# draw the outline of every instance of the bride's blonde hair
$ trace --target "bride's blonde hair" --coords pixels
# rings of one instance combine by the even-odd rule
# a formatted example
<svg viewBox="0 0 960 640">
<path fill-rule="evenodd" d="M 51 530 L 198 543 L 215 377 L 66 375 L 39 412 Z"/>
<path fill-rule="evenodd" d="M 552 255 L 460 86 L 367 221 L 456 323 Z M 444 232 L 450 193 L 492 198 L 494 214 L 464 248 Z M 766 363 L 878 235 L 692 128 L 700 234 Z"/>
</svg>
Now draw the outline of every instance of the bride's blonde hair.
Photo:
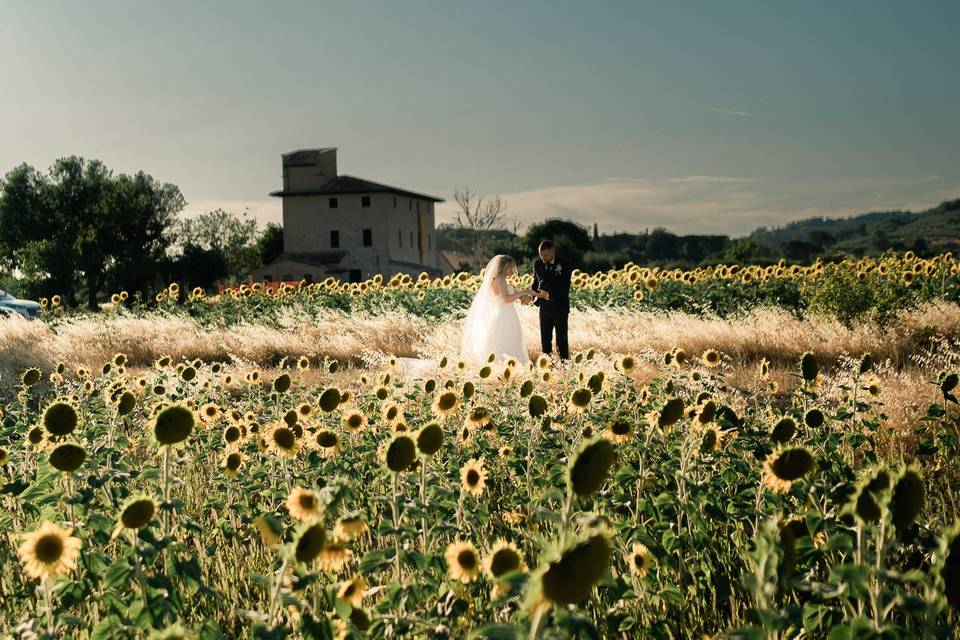
<svg viewBox="0 0 960 640">
<path fill-rule="evenodd" d="M 499 260 L 497 264 L 497 269 L 496 276 L 500 276 L 504 275 L 509 266 L 512 265 L 516 268 L 516 262 L 511 256 L 507 255 L 501 255 Z"/>
</svg>

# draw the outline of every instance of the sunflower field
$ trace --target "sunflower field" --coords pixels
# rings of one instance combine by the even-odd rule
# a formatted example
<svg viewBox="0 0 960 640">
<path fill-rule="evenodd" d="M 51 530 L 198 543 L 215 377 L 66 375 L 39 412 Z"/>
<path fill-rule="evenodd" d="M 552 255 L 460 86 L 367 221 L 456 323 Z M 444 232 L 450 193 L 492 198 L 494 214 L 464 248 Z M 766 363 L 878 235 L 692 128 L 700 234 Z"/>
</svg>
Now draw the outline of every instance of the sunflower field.
<svg viewBox="0 0 960 640">
<path fill-rule="evenodd" d="M 956 518 L 960 415 L 956 370 L 930 371 L 925 417 L 909 429 L 890 423 L 869 353 L 824 369 L 812 354 L 798 354 L 790 389 L 778 387 L 761 361 L 748 388 L 728 387 L 731 358 L 713 349 L 695 355 L 676 349 L 658 356 L 580 352 L 563 365 L 544 356 L 524 367 L 513 361 L 476 367 L 442 357 L 427 376 L 407 376 L 399 360 L 357 371 L 304 356 L 265 373 L 220 362 L 158 360 L 153 368 L 134 372 L 120 353 L 95 370 L 24 370 L 15 398 L 3 404 L 0 434 L 0 624 L 6 636 L 18 638 L 408 638 L 951 637 L 960 618 L 960 523 Z M 656 376 L 643 383 L 636 377 L 640 364 L 656 366 Z"/>
<path fill-rule="evenodd" d="M 805 332 L 827 331 L 845 347 L 819 342 L 821 358 L 804 348 L 745 348 L 751 333 L 690 352 L 681 346 L 610 349 L 608 324 L 584 331 L 585 346 L 569 360 L 466 364 L 451 352 L 456 322 L 475 292 L 479 275 L 377 277 L 361 283 L 320 282 L 278 286 L 244 285 L 213 295 L 173 283 L 147 300 L 118 291 L 99 316 L 64 307 L 56 297 L 44 301 L 41 322 L 12 321 L 0 340 L 0 370 L 5 372 L 0 403 L 0 638 L 432 638 L 951 638 L 960 621 L 960 406 L 960 264 L 950 253 L 925 260 L 909 253 L 802 266 L 719 266 L 687 271 L 637 267 L 573 276 L 572 304 L 581 319 L 618 318 L 641 331 L 657 313 L 674 341 L 680 318 L 722 318 L 730 330 L 748 321 L 748 309 L 774 307 L 776 323 L 791 319 L 794 342 Z M 452 330 L 436 339 L 428 370 L 413 370 L 392 352 L 330 356 L 334 334 L 318 333 L 306 354 L 268 343 L 240 353 L 243 337 L 286 334 L 353 320 L 401 343 L 422 326 L 399 324 L 411 317 Z M 172 356 L 137 332 L 163 322 L 188 335 Z M 53 341 L 73 327 L 75 334 L 41 359 L 31 360 L 27 336 Z M 910 332 L 897 327 L 909 309 L 919 309 Z M 203 347 L 204 358 L 182 353 Z"/>
<path fill-rule="evenodd" d="M 815 263 L 811 265 L 719 265 L 688 270 L 640 267 L 630 262 L 622 268 L 589 274 L 576 270 L 572 275 L 571 305 L 577 309 L 623 308 L 652 311 L 672 311 L 729 316 L 760 306 L 779 306 L 799 315 L 809 312 L 839 320 L 849 326 L 858 322 L 888 322 L 899 312 L 932 300 L 960 301 L 960 262 L 949 252 L 926 260 L 909 252 L 873 258 L 847 259 L 838 263 Z M 187 290 L 174 282 L 148 299 L 124 291 L 112 293 L 108 307 L 112 312 L 137 314 L 156 309 L 193 318 L 203 326 L 229 326 L 244 322 L 277 327 L 292 312 L 309 319 L 331 309 L 352 313 L 377 313 L 399 310 L 430 319 L 442 319 L 467 308 L 482 277 L 465 273 L 435 279 L 422 272 L 417 278 L 403 273 L 386 279 L 379 275 L 363 282 L 349 283 L 330 278 L 321 282 L 266 286 L 262 283 L 242 284 L 212 296 L 200 288 Z M 53 322 L 85 312 L 65 309 L 58 296 L 40 299 L 45 319 Z M 511 278 L 519 289 L 532 285 L 531 273 Z"/>
</svg>

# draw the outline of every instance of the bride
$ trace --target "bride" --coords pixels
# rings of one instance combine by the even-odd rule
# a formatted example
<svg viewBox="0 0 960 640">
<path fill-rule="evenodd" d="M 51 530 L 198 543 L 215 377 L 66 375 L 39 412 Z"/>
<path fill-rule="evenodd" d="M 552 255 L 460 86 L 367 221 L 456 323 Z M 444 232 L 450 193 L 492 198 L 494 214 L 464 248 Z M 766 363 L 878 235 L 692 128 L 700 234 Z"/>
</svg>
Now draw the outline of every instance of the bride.
<svg viewBox="0 0 960 640">
<path fill-rule="evenodd" d="M 507 278 L 517 272 L 517 264 L 511 256 L 497 254 L 486 266 L 482 282 L 471 304 L 464 323 L 461 344 L 462 357 L 467 361 L 486 362 L 491 353 L 500 361 L 512 357 L 525 366 L 529 360 L 517 310 L 513 303 L 517 301 L 527 302 L 534 297 L 542 297 L 542 293 L 529 289 L 518 292 L 507 282 Z"/>
</svg>

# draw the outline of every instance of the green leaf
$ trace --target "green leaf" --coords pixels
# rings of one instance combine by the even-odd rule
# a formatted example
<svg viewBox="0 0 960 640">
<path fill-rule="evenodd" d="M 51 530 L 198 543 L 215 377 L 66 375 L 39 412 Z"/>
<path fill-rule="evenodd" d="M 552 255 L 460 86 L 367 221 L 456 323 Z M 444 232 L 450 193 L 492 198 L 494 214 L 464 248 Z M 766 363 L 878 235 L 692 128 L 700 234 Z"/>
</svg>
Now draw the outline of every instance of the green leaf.
<svg viewBox="0 0 960 640">
<path fill-rule="evenodd" d="M 112 563 L 104 573 L 103 578 L 104 586 L 108 588 L 122 589 L 128 585 L 134 572 L 134 570 L 129 561 L 126 557 L 121 557 Z"/>
</svg>

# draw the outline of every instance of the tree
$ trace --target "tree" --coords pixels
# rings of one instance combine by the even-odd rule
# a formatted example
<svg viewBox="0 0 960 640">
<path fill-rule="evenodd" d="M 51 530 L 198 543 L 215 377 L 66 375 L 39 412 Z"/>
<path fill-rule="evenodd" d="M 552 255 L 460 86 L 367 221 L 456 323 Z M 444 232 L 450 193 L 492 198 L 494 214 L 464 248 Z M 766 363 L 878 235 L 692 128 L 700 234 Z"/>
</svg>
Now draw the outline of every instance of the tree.
<svg viewBox="0 0 960 640">
<path fill-rule="evenodd" d="M 261 265 L 261 249 L 258 243 L 258 226 L 255 219 L 250 219 L 246 211 L 237 216 L 222 209 L 217 209 L 179 222 L 176 233 L 178 248 L 181 253 L 189 246 L 193 245 L 204 250 L 218 252 L 223 258 L 227 267 L 227 276 L 242 280 Z"/>
<path fill-rule="evenodd" d="M 114 176 L 100 161 L 72 156 L 56 160 L 46 177 L 25 164 L 8 173 L 0 185 L 0 248 L 4 264 L 18 269 L 33 292 L 48 296 L 59 292 L 68 304 L 75 304 L 81 285 L 85 285 L 87 304 L 93 311 L 98 308 L 97 298 L 111 274 L 115 277 L 132 274 L 141 281 L 145 273 L 156 270 L 169 242 L 166 232 L 185 202 L 175 185 L 158 182 L 144 174 Z"/>
<path fill-rule="evenodd" d="M 730 242 L 723 254 L 725 259 L 739 264 L 751 264 L 761 259 L 768 258 L 768 252 L 765 246 L 758 241 L 748 238 L 739 238 Z"/>
<path fill-rule="evenodd" d="M 454 198 L 459 208 L 457 215 L 457 224 L 459 228 L 469 230 L 471 239 L 470 244 L 472 262 L 475 269 L 482 267 L 489 243 L 489 232 L 504 227 L 506 204 L 498 195 L 489 198 L 466 187 L 462 189 L 455 189 Z"/>
<path fill-rule="evenodd" d="M 261 235 L 257 242 L 260 260 L 261 265 L 269 264 L 283 253 L 283 230 L 282 226 L 275 223 L 269 223 Z"/>
<path fill-rule="evenodd" d="M 593 249 L 593 244 L 587 229 L 573 221 L 561 219 L 552 218 L 530 226 L 525 235 L 525 240 L 527 248 L 531 255 L 537 255 L 538 247 L 542 240 L 551 240 L 555 246 L 558 254 L 562 256 L 576 267 L 582 268 L 584 264 L 583 258 L 585 253 Z"/>
<path fill-rule="evenodd" d="M 115 179 L 112 206 L 116 214 L 118 235 L 122 240 L 117 247 L 113 264 L 107 275 L 107 282 L 115 291 L 125 290 L 131 293 L 138 291 L 146 297 L 159 286 L 168 247 L 171 242 L 176 212 L 182 209 L 184 202 L 178 188 L 170 184 L 160 183 L 141 171 L 132 176 L 120 175 Z"/>
</svg>

